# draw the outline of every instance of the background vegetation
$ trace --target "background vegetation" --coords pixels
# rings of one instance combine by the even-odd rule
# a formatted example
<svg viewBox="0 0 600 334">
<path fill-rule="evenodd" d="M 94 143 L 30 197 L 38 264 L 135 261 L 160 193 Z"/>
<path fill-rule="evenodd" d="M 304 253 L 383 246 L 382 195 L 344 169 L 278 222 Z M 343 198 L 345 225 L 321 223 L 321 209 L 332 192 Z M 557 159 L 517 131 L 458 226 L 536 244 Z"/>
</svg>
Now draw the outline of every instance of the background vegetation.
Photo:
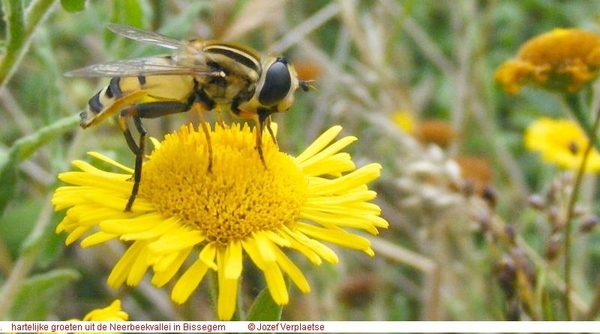
<svg viewBox="0 0 600 334">
<path fill-rule="evenodd" d="M 509 97 L 493 81 L 494 71 L 501 62 L 513 56 L 526 39 L 557 27 L 576 27 L 598 32 L 599 1 L 506 0 L 502 1 L 396 1 L 392 0 L 284 1 L 261 0 L 169 1 L 136 0 L 104 1 L 3 0 L 1 21 L 0 114 L 0 319 L 30 320 L 82 318 L 82 311 L 105 306 L 118 297 L 132 320 L 209 320 L 215 318 L 209 294 L 200 292 L 181 307 L 171 304 L 167 289 L 155 289 L 147 281 L 131 291 L 113 291 L 106 287 L 106 277 L 125 247 L 117 242 L 92 248 L 64 247 L 64 236 L 53 233 L 64 212 L 54 212 L 49 198 L 59 184 L 55 175 L 70 168 L 73 159 L 87 159 L 85 151 L 96 150 L 131 165 L 134 158 L 113 121 L 83 132 L 78 126 L 78 114 L 108 79 L 66 78 L 62 73 L 98 62 L 163 53 L 161 49 L 120 38 L 104 29 L 109 21 L 128 24 L 183 39 L 198 37 L 242 42 L 266 53 L 282 53 L 292 60 L 305 79 L 314 79 L 314 91 L 298 94 L 298 101 L 289 113 L 273 117 L 280 127 L 279 143 L 283 150 L 295 154 L 331 125 L 342 124 L 345 133 L 360 138 L 350 149 L 359 166 L 375 160 L 384 166 L 381 179 L 373 187 L 380 193 L 377 201 L 391 226 L 372 241 L 376 257 L 340 249 L 340 265 L 304 266 L 313 291 L 305 296 L 292 288 L 291 304 L 284 308 L 284 320 L 428 320 L 597 319 L 595 287 L 600 281 L 600 237 L 594 228 L 574 233 L 570 251 L 575 256 L 571 268 L 572 312 L 565 309 L 562 241 L 557 237 L 550 205 L 532 208 L 528 199 L 554 201 L 559 208 L 568 194 L 569 174 L 542 162 L 537 155 L 523 150 L 523 129 L 537 117 L 563 115 L 566 106 L 553 94 L 529 88 Z M 578 226 L 594 227 L 597 178 L 588 174 L 580 197 Z M 151 135 L 158 138 L 194 117 L 178 115 L 145 122 Z M 245 303 L 249 303 L 264 284 L 250 274 L 244 279 Z M 392 121 L 399 111 L 413 119 L 415 131 L 403 131 Z M 432 119 L 445 121 L 427 128 Z M 462 178 L 457 178 L 458 166 L 463 166 Z"/>
</svg>

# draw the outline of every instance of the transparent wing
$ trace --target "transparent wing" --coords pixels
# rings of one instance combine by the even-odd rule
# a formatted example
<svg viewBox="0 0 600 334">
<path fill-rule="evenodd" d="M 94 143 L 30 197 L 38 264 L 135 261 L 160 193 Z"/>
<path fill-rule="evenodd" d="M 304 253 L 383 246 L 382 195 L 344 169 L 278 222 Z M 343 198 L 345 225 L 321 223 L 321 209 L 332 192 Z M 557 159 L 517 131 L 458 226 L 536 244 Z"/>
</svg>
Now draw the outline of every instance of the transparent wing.
<svg viewBox="0 0 600 334">
<path fill-rule="evenodd" d="M 155 32 L 143 30 L 129 26 L 125 25 L 115 24 L 110 24 L 106 27 L 110 30 L 123 36 L 134 40 L 148 43 L 160 46 L 171 49 L 180 49 L 185 47 L 185 43 L 177 39 L 160 34 Z"/>
<path fill-rule="evenodd" d="M 195 65 L 194 67 L 178 65 L 176 60 L 170 57 L 149 57 L 129 60 L 121 60 L 105 63 L 93 65 L 65 73 L 66 76 L 87 77 L 122 77 L 135 76 L 158 75 L 173 75 L 214 76 L 225 76 L 224 72 L 212 70 L 204 66 Z"/>
</svg>

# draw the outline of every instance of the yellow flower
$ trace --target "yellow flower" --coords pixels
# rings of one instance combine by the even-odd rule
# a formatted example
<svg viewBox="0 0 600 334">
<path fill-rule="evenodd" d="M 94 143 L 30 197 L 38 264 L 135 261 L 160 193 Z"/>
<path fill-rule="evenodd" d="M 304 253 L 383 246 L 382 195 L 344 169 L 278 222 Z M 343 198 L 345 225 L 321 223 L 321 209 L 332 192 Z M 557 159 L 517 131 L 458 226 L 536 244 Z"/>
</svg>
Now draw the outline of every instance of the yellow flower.
<svg viewBox="0 0 600 334">
<path fill-rule="evenodd" d="M 83 319 L 83 321 L 126 321 L 129 319 L 129 315 L 121 309 L 121 302 L 117 299 L 110 305 L 104 308 L 100 309 L 96 309 L 88 313 Z"/>
<path fill-rule="evenodd" d="M 126 171 L 122 174 L 102 171 L 82 161 L 72 163 L 82 171 L 62 173 L 58 178 L 71 185 L 57 189 L 52 200 L 56 210 L 68 209 L 66 216 L 57 228 L 57 232 L 68 231 L 67 244 L 72 243 L 96 226 L 99 230 L 82 240 L 81 245 L 87 247 L 114 238 L 133 242 L 112 270 L 108 280 L 110 286 L 137 285 L 150 267 L 154 273 L 151 282 L 160 288 L 171 280 L 190 256 L 193 261 L 176 280 L 171 295 L 173 302 L 184 303 L 197 287 L 209 269 L 217 272 L 218 286 L 217 314 L 219 319 L 229 320 L 234 314 L 244 252 L 263 273 L 268 289 L 274 301 L 280 305 L 288 304 L 288 292 L 283 275 L 284 271 L 303 293 L 311 290 L 302 272 L 281 249 L 288 248 L 297 250 L 317 266 L 324 260 L 331 263 L 339 261 L 336 254 L 321 241 L 374 254 L 367 239 L 349 232 L 345 228 L 359 229 L 377 235 L 377 228 L 386 228 L 388 224 L 380 215 L 380 207 L 370 202 L 377 195 L 365 185 L 380 175 L 381 165 L 372 163 L 357 170 L 348 153 L 339 152 L 354 141 L 356 137 L 346 137 L 331 143 L 341 130 L 339 126 L 329 129 L 296 158 L 279 151 L 269 134 L 264 136 L 263 149 L 266 168 L 254 148 L 254 134 L 248 127 L 235 124 L 225 128 L 218 127 L 210 133 L 214 154 L 212 172 L 208 172 L 207 146 L 204 134 L 193 129 L 191 125 L 165 137 L 162 143 L 155 142 L 155 149 L 144 164 L 140 191 L 130 213 L 123 211 L 131 190 L 133 170 L 97 153 L 89 154 Z"/>
<path fill-rule="evenodd" d="M 117 299 L 110 305 L 104 308 L 100 309 L 96 309 L 88 313 L 83 319 L 83 321 L 109 321 L 113 322 L 118 321 L 126 321 L 129 319 L 129 315 L 121 309 L 121 302 Z M 76 322 L 81 321 L 78 319 L 71 319 L 68 321 Z M 51 332 L 54 333 L 68 333 L 66 332 Z M 38 332 L 41 333 L 51 333 L 49 332 Z M 116 333 L 114 332 L 105 332 L 108 333 Z M 15 332 L 10 332 L 8 333 L 12 334 Z M 85 332 L 78 332 L 81 333 L 87 333 Z"/>
<path fill-rule="evenodd" d="M 510 94 L 518 93 L 523 85 L 533 84 L 545 89 L 563 92 L 574 93 L 584 85 L 596 79 L 600 68 L 600 36 L 583 30 L 575 29 L 561 29 L 557 28 L 550 32 L 539 35 L 531 39 L 522 45 L 516 57 L 505 62 L 498 68 L 495 74 L 495 80 L 502 84 L 506 92 Z"/>
<path fill-rule="evenodd" d="M 549 163 L 553 163 L 563 168 L 577 170 L 581 165 L 584 153 L 589 142 L 586 136 L 576 122 L 570 120 L 560 119 L 556 120 L 544 117 L 534 122 L 527 128 L 524 139 L 526 148 L 530 150 L 540 152 L 544 161 Z M 594 148 L 590 153 L 585 168 L 586 172 L 595 172 L 600 171 L 600 155 Z"/>
<path fill-rule="evenodd" d="M 396 126 L 408 134 L 413 134 L 415 130 L 415 121 L 412 115 L 407 111 L 403 110 L 399 110 L 392 113 L 392 119 Z"/>
<path fill-rule="evenodd" d="M 119 321 L 126 321 L 129 319 L 129 315 L 121 309 L 121 302 L 117 299 L 110 305 L 104 308 L 100 309 L 96 309 L 90 312 L 84 317 L 82 321 L 112 321 L 110 322 Z M 79 321 L 79 319 L 72 319 L 69 321 Z M 112 333 L 117 334 L 117 332 L 107 332 Z"/>
</svg>

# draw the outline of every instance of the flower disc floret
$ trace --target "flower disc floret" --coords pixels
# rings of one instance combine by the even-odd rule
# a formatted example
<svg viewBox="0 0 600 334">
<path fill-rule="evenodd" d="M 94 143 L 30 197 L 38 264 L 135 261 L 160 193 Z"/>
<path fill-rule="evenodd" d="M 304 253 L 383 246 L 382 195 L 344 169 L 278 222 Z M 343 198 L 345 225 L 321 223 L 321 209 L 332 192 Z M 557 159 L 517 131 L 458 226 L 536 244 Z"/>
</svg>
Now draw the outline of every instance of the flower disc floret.
<svg viewBox="0 0 600 334">
<path fill-rule="evenodd" d="M 196 229 L 206 236 L 209 241 L 216 240 L 223 244 L 251 236 L 255 232 L 274 229 L 282 225 L 288 225 L 294 222 L 299 213 L 307 195 L 307 186 L 303 175 L 288 155 L 277 150 L 276 144 L 268 137 L 263 144 L 263 153 L 267 164 L 263 164 L 253 146 L 244 145 L 254 137 L 247 126 L 243 131 L 229 131 L 217 127 L 211 137 L 214 152 L 213 169 L 208 171 L 207 147 L 205 137 L 202 132 L 197 132 L 191 127 L 184 127 L 176 134 L 168 135 L 166 139 L 144 165 L 140 195 L 148 199 L 163 215 L 178 218 L 181 224 Z"/>
</svg>

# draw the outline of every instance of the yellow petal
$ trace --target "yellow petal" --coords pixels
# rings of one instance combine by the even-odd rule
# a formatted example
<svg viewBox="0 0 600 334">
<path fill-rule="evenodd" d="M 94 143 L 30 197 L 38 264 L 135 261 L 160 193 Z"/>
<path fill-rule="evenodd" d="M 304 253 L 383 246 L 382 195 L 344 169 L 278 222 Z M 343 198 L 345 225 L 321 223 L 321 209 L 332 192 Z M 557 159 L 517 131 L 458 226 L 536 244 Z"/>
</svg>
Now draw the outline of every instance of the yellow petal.
<svg viewBox="0 0 600 334">
<path fill-rule="evenodd" d="M 225 250 L 217 249 L 217 263 L 219 267 L 218 276 L 219 286 L 219 290 L 217 304 L 217 308 L 218 318 L 221 320 L 230 320 L 234 313 L 237 300 L 238 278 L 226 278 L 225 272 L 226 260 Z"/>
<path fill-rule="evenodd" d="M 200 253 L 199 258 L 205 265 L 214 270 L 218 269 L 217 263 L 216 265 L 215 260 L 217 249 L 216 244 L 217 243 L 213 242 L 208 244 L 204 247 Z"/>
<path fill-rule="evenodd" d="M 191 265 L 179 279 L 175 285 L 173 289 L 171 294 L 171 298 L 175 303 L 182 304 L 189 298 L 192 293 L 197 287 L 203 278 L 206 273 L 208 268 L 203 262 L 198 259 Z"/>
<path fill-rule="evenodd" d="M 132 268 L 138 257 L 143 251 L 145 247 L 145 242 L 139 241 L 133 243 L 122 256 L 116 264 L 110 274 L 107 281 L 108 285 L 113 288 L 117 288 L 121 286 L 125 281 L 129 275 Z"/>
<path fill-rule="evenodd" d="M 240 240 L 232 240 L 226 248 L 224 262 L 225 260 L 225 267 L 224 271 L 226 279 L 237 279 L 240 277 L 242 270 L 242 246 Z"/>
<path fill-rule="evenodd" d="M 342 128 L 341 126 L 334 126 L 329 129 L 324 133 L 320 136 L 299 155 L 294 159 L 296 163 L 301 164 L 305 162 L 308 158 L 312 157 L 324 148 L 341 132 Z"/>
<path fill-rule="evenodd" d="M 289 296 L 287 290 L 287 288 L 280 269 L 275 263 L 264 270 L 263 271 L 268 288 L 271 295 L 276 304 L 281 305 L 286 305 L 289 301 Z"/>
<path fill-rule="evenodd" d="M 310 292 L 310 287 L 308 282 L 304 276 L 301 271 L 279 248 L 274 248 L 277 258 L 277 262 L 280 267 L 289 275 L 292 280 L 300 290 L 304 293 Z"/>
</svg>

